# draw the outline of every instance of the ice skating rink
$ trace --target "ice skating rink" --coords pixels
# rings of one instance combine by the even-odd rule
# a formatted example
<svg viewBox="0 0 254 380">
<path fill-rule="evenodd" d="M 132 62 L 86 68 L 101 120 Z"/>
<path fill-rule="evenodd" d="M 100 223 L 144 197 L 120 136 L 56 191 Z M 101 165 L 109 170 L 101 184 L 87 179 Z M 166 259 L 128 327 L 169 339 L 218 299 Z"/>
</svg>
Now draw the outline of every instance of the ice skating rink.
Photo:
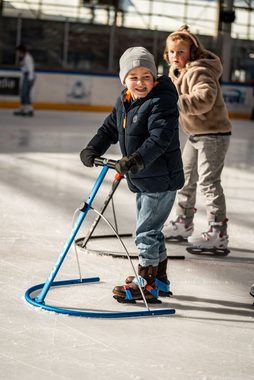
<svg viewBox="0 0 254 380">
<path fill-rule="evenodd" d="M 71 380 L 75 379 L 112 380 L 145 380 L 149 379 L 170 380 L 254 380 L 254 300 L 249 294 L 249 289 L 254 280 L 254 121 L 233 120 L 233 134 L 223 175 L 223 183 L 227 201 L 231 253 L 225 257 L 200 256 L 187 253 L 184 245 L 167 243 L 168 255 L 185 255 L 185 260 L 169 260 L 168 272 L 174 296 L 160 305 L 151 305 L 150 308 L 175 308 L 175 315 L 126 319 L 97 319 L 68 316 L 42 310 L 27 303 L 23 296 L 28 288 L 46 281 L 59 256 L 72 228 L 74 213 L 87 198 L 101 168 L 84 168 L 79 159 L 79 153 L 99 127 L 106 114 L 97 113 L 37 111 L 34 118 L 13 117 L 12 110 L 0 110 L 0 199 L 1 221 L 0 267 L 1 295 L 0 339 L 1 343 L 0 362 L 0 379 L 13 380 Z M 101 282 L 96 284 L 62 287 L 49 290 L 45 302 L 50 305 L 77 310 L 110 311 L 140 310 L 145 307 L 141 302 L 136 305 L 120 305 L 112 297 L 112 287 L 122 284 L 127 274 L 133 274 L 129 260 L 99 254 L 95 252 L 117 252 L 122 249 L 119 241 L 113 238 L 89 239 L 88 251 L 77 249 L 82 277 L 100 276 Z M 114 205 L 119 233 L 135 233 L 135 196 L 128 191 L 126 183 L 122 181 L 114 196 Z M 74 246 L 72 246 L 57 275 L 57 280 L 78 278 L 79 274 Z M 95 209 L 100 209 L 110 189 L 114 176 L 113 169 L 109 171 L 93 204 Z M 203 198 L 198 192 L 197 211 L 195 220 L 196 234 L 207 229 Z M 96 216 L 90 211 L 81 227 L 77 237 L 85 236 Z M 104 222 L 100 221 L 93 235 L 106 235 L 112 233 Z M 115 159 L 119 157 L 118 146 L 113 146 L 106 156 Z M 130 252 L 136 251 L 131 237 L 123 240 Z M 112 204 L 105 211 L 105 216 L 112 222 Z"/>
</svg>

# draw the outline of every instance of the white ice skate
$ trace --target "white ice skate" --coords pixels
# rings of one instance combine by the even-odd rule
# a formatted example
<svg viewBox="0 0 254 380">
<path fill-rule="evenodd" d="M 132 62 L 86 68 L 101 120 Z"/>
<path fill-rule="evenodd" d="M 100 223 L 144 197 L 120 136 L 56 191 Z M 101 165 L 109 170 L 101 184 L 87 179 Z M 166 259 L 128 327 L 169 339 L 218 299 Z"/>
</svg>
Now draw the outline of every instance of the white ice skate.
<svg viewBox="0 0 254 380">
<path fill-rule="evenodd" d="M 165 239 L 169 240 L 182 241 L 186 241 L 188 237 L 192 235 L 194 228 L 194 227 L 193 223 L 187 226 L 186 226 L 184 218 L 180 217 L 179 217 L 174 221 L 169 221 L 169 223 L 165 224 L 162 231 L 165 237 Z"/>
<path fill-rule="evenodd" d="M 228 236 L 225 231 L 224 233 L 219 229 L 215 227 L 211 226 L 209 231 L 202 233 L 200 237 L 190 236 L 187 241 L 192 245 L 185 249 L 190 253 L 211 253 L 221 255 L 226 255 L 230 252 L 227 247 L 228 247 Z"/>
</svg>

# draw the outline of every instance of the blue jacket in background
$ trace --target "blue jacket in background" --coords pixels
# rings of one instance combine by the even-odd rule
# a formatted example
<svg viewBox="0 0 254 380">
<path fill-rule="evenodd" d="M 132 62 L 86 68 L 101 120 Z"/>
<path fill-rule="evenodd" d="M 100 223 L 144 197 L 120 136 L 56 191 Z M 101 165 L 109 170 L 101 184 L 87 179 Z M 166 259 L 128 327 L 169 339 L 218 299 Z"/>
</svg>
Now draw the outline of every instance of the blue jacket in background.
<svg viewBox="0 0 254 380">
<path fill-rule="evenodd" d="M 161 192 L 180 189 L 184 183 L 184 178 L 179 139 L 178 118 L 179 115 L 177 106 L 178 96 L 175 88 L 169 77 L 162 76 L 157 79 L 157 84 L 146 97 L 130 102 L 126 101 L 126 96 L 127 90 L 125 89 L 117 100 L 112 112 L 105 120 L 102 126 L 98 129 L 97 133 L 88 144 L 94 147 L 101 156 L 106 152 L 110 145 L 119 142 L 123 156 L 128 156 L 134 153 L 138 153 L 142 159 L 144 165 L 144 169 L 136 174 L 128 173 L 127 178 L 128 186 L 132 192 Z"/>
</svg>

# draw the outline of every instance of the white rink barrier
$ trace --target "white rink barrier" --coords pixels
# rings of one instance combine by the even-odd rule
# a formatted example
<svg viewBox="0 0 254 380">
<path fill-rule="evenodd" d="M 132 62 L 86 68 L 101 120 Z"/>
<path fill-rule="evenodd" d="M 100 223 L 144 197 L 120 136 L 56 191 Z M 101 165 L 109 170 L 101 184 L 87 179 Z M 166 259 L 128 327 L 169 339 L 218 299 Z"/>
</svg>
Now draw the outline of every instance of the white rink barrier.
<svg viewBox="0 0 254 380">
<path fill-rule="evenodd" d="M 109 112 L 112 108 L 122 88 L 118 75 L 81 72 L 77 71 L 37 70 L 35 84 L 33 90 L 33 103 L 35 109 L 76 110 L 98 111 Z M 231 117 L 243 118 L 250 119 L 253 113 L 254 103 L 254 85 L 235 83 L 223 83 L 222 87 L 224 98 L 228 108 Z M 13 108 L 18 107 L 19 103 L 18 89 L 19 89 L 20 72 L 18 68 L 0 68 L 0 108 Z"/>
</svg>

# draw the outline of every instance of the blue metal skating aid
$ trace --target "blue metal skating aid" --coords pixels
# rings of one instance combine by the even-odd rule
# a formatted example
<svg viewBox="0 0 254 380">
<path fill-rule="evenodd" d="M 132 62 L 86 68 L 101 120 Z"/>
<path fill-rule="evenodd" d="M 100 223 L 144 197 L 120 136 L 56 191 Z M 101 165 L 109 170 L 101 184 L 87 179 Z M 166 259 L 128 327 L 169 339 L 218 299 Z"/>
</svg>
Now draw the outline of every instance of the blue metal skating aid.
<svg viewBox="0 0 254 380">
<path fill-rule="evenodd" d="M 50 288 L 51 287 L 66 286 L 99 282 L 100 278 L 98 277 L 77 279 L 53 282 L 77 234 L 80 227 L 85 218 L 100 187 L 106 175 L 109 168 L 115 169 L 116 161 L 103 158 L 98 158 L 94 160 L 96 166 L 103 166 L 101 171 L 87 200 L 80 210 L 80 213 L 74 226 L 48 278 L 45 283 L 33 286 L 26 291 L 25 296 L 26 301 L 32 305 L 49 311 L 53 311 L 57 313 L 66 314 L 75 316 L 95 318 L 123 318 L 147 316 L 155 316 L 171 314 L 175 314 L 175 309 L 149 309 L 145 300 L 144 302 L 147 309 L 139 311 L 113 312 L 111 311 L 81 311 L 56 307 L 45 304 L 44 300 Z M 38 296 L 34 298 L 30 295 L 41 289 L 41 290 Z"/>
</svg>

